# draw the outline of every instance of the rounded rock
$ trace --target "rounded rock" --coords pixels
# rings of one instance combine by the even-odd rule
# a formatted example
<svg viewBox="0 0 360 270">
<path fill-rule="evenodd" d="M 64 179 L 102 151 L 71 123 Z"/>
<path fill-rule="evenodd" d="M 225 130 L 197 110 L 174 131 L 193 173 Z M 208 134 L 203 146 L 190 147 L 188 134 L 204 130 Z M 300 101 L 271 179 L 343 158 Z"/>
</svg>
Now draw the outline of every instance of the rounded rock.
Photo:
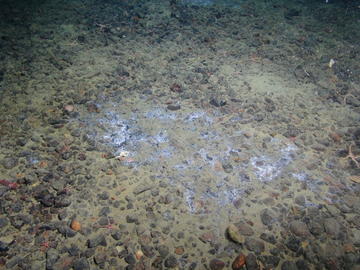
<svg viewBox="0 0 360 270">
<path fill-rule="evenodd" d="M 220 270 L 224 269 L 225 265 L 226 264 L 222 261 L 218 259 L 212 259 L 209 264 L 210 269 L 213 270 Z"/>
</svg>

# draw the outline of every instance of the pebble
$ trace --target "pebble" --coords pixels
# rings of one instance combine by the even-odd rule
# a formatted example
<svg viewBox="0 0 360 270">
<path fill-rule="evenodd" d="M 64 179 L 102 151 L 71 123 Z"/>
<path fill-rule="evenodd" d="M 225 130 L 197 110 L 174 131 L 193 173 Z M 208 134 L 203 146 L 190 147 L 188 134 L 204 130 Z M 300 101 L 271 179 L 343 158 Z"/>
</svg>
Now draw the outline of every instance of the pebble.
<svg viewBox="0 0 360 270">
<path fill-rule="evenodd" d="M 124 259 L 128 264 L 133 265 L 136 263 L 136 259 L 134 255 L 132 254 L 128 254 Z"/>
<path fill-rule="evenodd" d="M 309 229 L 311 233 L 315 236 L 319 236 L 320 235 L 324 232 L 324 228 L 323 224 L 320 223 L 315 221 L 310 221 L 309 225 Z"/>
<path fill-rule="evenodd" d="M 300 246 L 300 240 L 298 240 L 295 236 L 291 235 L 286 241 L 285 243 L 286 247 L 288 247 L 291 251 L 296 252 L 297 252 Z"/>
<path fill-rule="evenodd" d="M 104 235 L 100 234 L 98 235 L 93 238 L 88 240 L 88 247 L 91 248 L 96 247 L 100 245 L 103 246 L 107 246 L 107 243 Z"/>
<path fill-rule="evenodd" d="M 54 264 L 55 264 L 59 257 L 58 251 L 55 249 L 53 248 L 51 248 L 47 250 L 46 255 L 46 269 L 52 269 Z"/>
<path fill-rule="evenodd" d="M 101 250 L 99 251 L 97 250 L 95 255 L 94 258 L 94 262 L 98 265 L 104 265 L 107 260 L 107 256 L 106 252 L 105 252 Z"/>
<path fill-rule="evenodd" d="M 118 230 L 114 231 L 113 231 L 111 235 L 113 239 L 119 241 L 122 237 L 122 233 Z"/>
<path fill-rule="evenodd" d="M 272 210 L 265 208 L 267 209 L 262 210 L 260 214 L 261 220 L 263 224 L 267 226 L 272 224 L 275 221 L 274 216 L 275 218 L 275 214 Z"/>
<path fill-rule="evenodd" d="M 304 196 L 302 195 L 298 195 L 300 196 L 295 197 L 295 203 L 301 206 L 304 206 L 306 202 L 306 200 Z"/>
<path fill-rule="evenodd" d="M 156 248 L 162 258 L 165 258 L 169 253 L 169 249 L 168 247 L 164 245 L 161 245 Z"/>
<path fill-rule="evenodd" d="M 210 269 L 213 270 L 220 270 L 224 269 L 225 265 L 226 264 L 222 261 L 218 259 L 212 259 L 209 264 Z"/>
<path fill-rule="evenodd" d="M 324 226 L 326 233 L 334 238 L 338 238 L 338 235 L 339 237 L 341 227 L 337 220 L 334 218 L 326 218 L 324 222 Z"/>
<path fill-rule="evenodd" d="M 155 252 L 154 248 L 148 245 L 143 246 L 141 247 L 142 251 L 146 257 L 151 258 L 155 256 Z"/>
<path fill-rule="evenodd" d="M 185 250 L 184 247 L 180 246 L 178 247 L 176 247 L 174 251 L 175 254 L 180 255 L 184 254 Z"/>
<path fill-rule="evenodd" d="M 349 219 L 350 223 L 354 224 L 359 230 L 360 228 L 360 215 L 355 215 L 355 216 Z"/>
<path fill-rule="evenodd" d="M 73 264 L 73 269 L 76 270 L 89 270 L 90 268 L 90 266 L 86 258 L 82 257 L 82 258 L 75 259 L 75 260 Z"/>
<path fill-rule="evenodd" d="M 288 261 L 284 261 L 281 266 L 281 270 L 298 270 L 298 268 L 294 262 Z"/>
<path fill-rule="evenodd" d="M 138 218 L 136 214 L 130 214 L 126 216 L 126 219 L 127 223 L 138 223 Z"/>
<path fill-rule="evenodd" d="M 13 257 L 6 262 L 6 268 L 11 269 L 13 268 L 21 262 L 22 258 L 19 256 L 15 256 Z"/>
<path fill-rule="evenodd" d="M 58 232 L 62 234 L 65 237 L 74 237 L 76 235 L 76 231 L 72 230 L 71 228 L 66 225 L 62 225 L 62 224 L 57 227 Z"/>
<path fill-rule="evenodd" d="M 246 260 L 246 259 L 245 255 L 241 253 L 241 254 L 238 255 L 235 259 L 232 264 L 232 269 L 235 270 L 241 270 L 245 264 Z"/>
<path fill-rule="evenodd" d="M 241 244 L 245 242 L 245 240 L 244 236 L 240 235 L 240 233 L 238 229 L 234 224 L 230 224 L 227 229 L 227 233 L 228 233 L 230 239 L 235 242 Z"/>
<path fill-rule="evenodd" d="M 265 250 L 265 246 L 263 242 L 263 241 L 253 238 L 248 237 L 247 239 L 246 237 L 245 245 L 247 249 L 256 253 L 257 254 L 259 254 Z"/>
<path fill-rule="evenodd" d="M 260 267 L 257 261 L 256 257 L 253 253 L 249 253 L 246 257 L 246 269 L 249 270 L 260 270 Z"/>
<path fill-rule="evenodd" d="M 181 106 L 178 104 L 169 104 L 167 107 L 168 110 L 172 111 L 176 111 L 181 109 Z"/>
<path fill-rule="evenodd" d="M 230 162 L 225 162 L 225 160 L 222 164 L 222 167 L 225 173 L 231 173 L 233 171 L 233 167 Z"/>
<path fill-rule="evenodd" d="M 260 239 L 264 240 L 265 241 L 274 245 L 277 242 L 275 237 L 273 235 L 266 233 L 262 233 L 260 237 Z"/>
<path fill-rule="evenodd" d="M 253 230 L 249 225 L 244 222 L 240 222 L 235 224 L 240 234 L 246 236 L 250 236 L 254 235 L 254 231 Z"/>
<path fill-rule="evenodd" d="M 164 263 L 165 267 L 172 268 L 173 268 L 177 267 L 178 263 L 178 262 L 175 256 L 171 255 L 167 258 L 166 259 Z"/>
<path fill-rule="evenodd" d="M 211 231 L 210 231 L 208 232 L 207 232 L 201 235 L 199 238 L 202 242 L 207 243 L 211 243 L 215 242 L 216 238 L 215 234 Z"/>
<path fill-rule="evenodd" d="M 340 210 L 333 205 L 325 205 L 326 208 L 330 214 L 334 217 L 338 216 L 340 214 Z"/>
<path fill-rule="evenodd" d="M 71 205 L 71 199 L 65 195 L 62 195 L 55 197 L 54 202 L 54 206 L 58 208 L 60 208 L 67 207 Z"/>
<path fill-rule="evenodd" d="M 46 190 L 43 190 L 39 192 L 39 193 L 34 196 L 36 200 L 43 204 L 44 206 L 49 207 L 53 206 L 54 204 L 54 197 L 50 192 Z"/>
<path fill-rule="evenodd" d="M 1 161 L 3 162 L 1 162 L 4 168 L 7 169 L 11 169 L 18 165 L 18 159 L 17 159 L 13 157 L 6 157 Z"/>
<path fill-rule="evenodd" d="M 306 237 L 310 235 L 310 233 L 306 224 L 300 221 L 296 220 L 294 221 L 292 221 L 289 226 L 290 227 L 290 231 L 297 236 L 302 237 Z"/>
<path fill-rule="evenodd" d="M 276 256 L 270 255 L 263 255 L 259 257 L 259 259 L 264 265 L 266 270 L 267 269 L 276 269 L 280 261 L 280 258 Z"/>
<path fill-rule="evenodd" d="M 9 244 L 2 241 L 0 241 L 0 252 L 7 252 L 9 249 Z"/>
</svg>

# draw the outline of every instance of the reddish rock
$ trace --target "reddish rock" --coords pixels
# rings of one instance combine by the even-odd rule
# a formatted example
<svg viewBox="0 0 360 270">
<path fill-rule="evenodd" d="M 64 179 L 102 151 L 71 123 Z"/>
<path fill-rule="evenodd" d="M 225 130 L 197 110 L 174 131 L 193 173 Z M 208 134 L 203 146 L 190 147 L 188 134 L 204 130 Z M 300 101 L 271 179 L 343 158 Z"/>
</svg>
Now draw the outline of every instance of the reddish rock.
<svg viewBox="0 0 360 270">
<path fill-rule="evenodd" d="M 181 255 L 184 253 L 184 248 L 180 246 L 181 247 L 176 247 L 174 252 L 176 253 L 174 254 Z"/>
<path fill-rule="evenodd" d="M 242 269 L 245 264 L 246 260 L 246 259 L 244 254 L 239 254 L 241 255 L 238 255 L 235 259 L 232 264 L 232 269 L 234 270 L 238 270 Z"/>
</svg>

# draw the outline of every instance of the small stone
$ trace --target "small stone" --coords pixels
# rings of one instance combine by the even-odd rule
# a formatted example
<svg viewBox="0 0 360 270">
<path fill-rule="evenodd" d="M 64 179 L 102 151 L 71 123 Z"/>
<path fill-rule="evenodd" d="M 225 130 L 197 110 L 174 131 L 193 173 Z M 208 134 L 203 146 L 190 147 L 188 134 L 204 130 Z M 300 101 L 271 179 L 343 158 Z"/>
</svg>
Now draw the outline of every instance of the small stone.
<svg viewBox="0 0 360 270">
<path fill-rule="evenodd" d="M 51 248 L 47 250 L 46 255 L 46 269 L 52 269 L 54 264 L 55 264 L 59 257 L 58 251 L 55 249 L 53 248 Z"/>
<path fill-rule="evenodd" d="M 326 218 L 324 222 L 324 227 L 327 234 L 328 234 L 334 238 L 338 238 L 338 235 L 339 237 L 341 227 L 337 220 L 334 218 Z"/>
<path fill-rule="evenodd" d="M 250 236 L 254 235 L 254 231 L 253 230 L 249 225 L 244 222 L 240 222 L 235 224 L 238 229 L 240 234 L 246 236 Z"/>
<path fill-rule="evenodd" d="M 76 259 L 73 264 L 73 269 L 76 270 L 89 270 L 90 268 L 90 266 L 86 258 L 82 257 L 83 258 Z"/>
<path fill-rule="evenodd" d="M 297 261 L 296 264 L 298 270 L 310 270 L 309 264 L 304 260 L 301 259 Z"/>
<path fill-rule="evenodd" d="M 201 235 L 199 238 L 202 242 L 207 243 L 211 243 L 215 242 L 216 238 L 215 234 L 211 231 L 210 231 L 208 232 L 207 232 Z"/>
<path fill-rule="evenodd" d="M 17 159 L 13 157 L 6 157 L 1 161 L 3 162 L 1 162 L 4 168 L 7 169 L 11 169 L 18 165 L 18 159 Z"/>
<path fill-rule="evenodd" d="M 295 263 L 290 261 L 287 261 L 283 262 L 281 266 L 281 270 L 298 270 L 298 269 Z"/>
<path fill-rule="evenodd" d="M 247 238 L 245 242 L 245 245 L 248 250 L 253 251 L 257 254 L 259 254 L 265 250 L 265 247 L 264 242 L 254 238 Z"/>
<path fill-rule="evenodd" d="M 162 258 L 165 258 L 169 253 L 169 249 L 168 247 L 164 245 L 161 245 L 157 247 L 157 250 Z"/>
<path fill-rule="evenodd" d="M 44 206 L 49 207 L 53 206 L 54 204 L 54 197 L 49 191 L 45 190 L 43 190 L 34 196 L 36 200 L 43 204 Z"/>
<path fill-rule="evenodd" d="M 109 199 L 109 195 L 108 192 L 105 191 L 103 192 L 99 194 L 98 193 L 98 198 L 101 200 L 108 200 Z"/>
<path fill-rule="evenodd" d="M 228 233 L 230 239 L 235 242 L 241 244 L 245 242 L 245 240 L 244 236 L 240 235 L 240 233 L 238 229 L 234 224 L 230 224 L 227 229 L 227 233 Z"/>
<path fill-rule="evenodd" d="M 302 237 L 306 237 L 310 235 L 310 233 L 306 224 L 300 221 L 296 220 L 291 222 L 289 228 L 290 226 L 290 231 L 297 236 Z"/>
<path fill-rule="evenodd" d="M 300 195 L 295 198 L 295 203 L 301 206 L 304 206 L 306 202 L 306 200 L 304 196 L 302 195 Z"/>
<path fill-rule="evenodd" d="M 103 206 L 99 212 L 99 216 L 104 217 L 105 217 L 108 222 L 108 220 L 107 215 L 111 213 L 111 211 L 109 207 L 107 206 L 104 207 Z"/>
<path fill-rule="evenodd" d="M 226 105 L 228 103 L 224 100 L 220 99 L 216 97 L 213 98 L 209 100 L 211 101 L 209 103 L 214 106 L 217 107 L 221 107 Z"/>
<path fill-rule="evenodd" d="M 60 257 L 56 262 L 51 269 L 54 270 L 68 270 L 72 269 L 77 270 L 87 270 L 91 268 L 84 268 L 78 267 L 78 269 L 74 263 L 73 265 L 74 259 L 75 258 L 68 256 L 63 256 L 65 257 Z"/>
<path fill-rule="evenodd" d="M 76 231 L 72 230 L 71 228 L 66 225 L 59 225 L 57 228 L 58 232 L 62 234 L 63 236 L 68 237 L 74 237 L 76 235 Z"/>
<path fill-rule="evenodd" d="M 165 267 L 172 268 L 173 268 L 177 267 L 178 263 L 176 258 L 174 257 L 176 256 L 170 255 L 165 261 L 164 263 Z"/>
<path fill-rule="evenodd" d="M 75 108 L 74 105 L 70 104 L 68 104 L 64 106 L 64 111 L 68 113 L 73 112 Z"/>
<path fill-rule="evenodd" d="M 325 205 L 326 209 L 328 210 L 331 215 L 331 216 L 335 217 L 339 215 L 340 214 L 340 210 L 333 205 Z"/>
<path fill-rule="evenodd" d="M 111 235 L 115 241 L 116 240 L 119 241 L 121 239 L 122 235 L 122 233 L 118 230 L 114 231 L 113 231 Z"/>
<path fill-rule="evenodd" d="M 262 233 L 260 237 L 263 240 L 274 245 L 276 244 L 276 240 L 274 236 L 270 234 L 266 233 Z"/>
<path fill-rule="evenodd" d="M 0 241 L 0 252 L 7 252 L 9 249 L 9 244 L 2 241 Z"/>
<path fill-rule="evenodd" d="M 176 247 L 174 251 L 174 253 L 178 255 L 182 255 L 184 252 L 184 247 L 180 246 L 178 247 Z"/>
<path fill-rule="evenodd" d="M 270 225 L 275 221 L 274 216 L 275 218 L 275 214 L 272 210 L 265 208 L 267 209 L 262 210 L 260 214 L 261 220 L 263 224 L 267 226 L 268 225 Z"/>
<path fill-rule="evenodd" d="M 234 201 L 233 202 L 234 207 L 238 209 L 240 209 L 240 208 L 243 204 L 244 201 L 240 198 L 239 198 Z"/>
<path fill-rule="evenodd" d="M 130 214 L 126 216 L 126 219 L 127 223 L 138 223 L 138 217 L 134 214 Z"/>
<path fill-rule="evenodd" d="M 6 268 L 11 269 L 12 269 L 16 266 L 22 261 L 22 257 L 18 256 L 15 256 L 13 257 L 6 262 Z"/>
<path fill-rule="evenodd" d="M 109 224 L 109 218 L 107 217 L 102 217 L 98 220 L 98 224 L 101 226 L 105 226 Z"/>
<path fill-rule="evenodd" d="M 272 255 L 264 255 L 259 257 L 260 261 L 264 264 L 266 270 L 267 269 L 276 269 L 280 261 L 280 258 Z"/>
<path fill-rule="evenodd" d="M 133 265 L 136 263 L 136 260 L 134 255 L 132 254 L 128 254 L 124 259 L 128 264 Z"/>
<path fill-rule="evenodd" d="M 144 246 L 142 246 L 142 251 L 145 256 L 149 258 L 151 258 L 155 256 L 155 252 L 153 247 L 146 245 Z"/>
<path fill-rule="evenodd" d="M 260 270 L 260 267 L 257 261 L 256 256 L 252 253 L 251 253 L 246 256 L 246 269 L 249 270 Z"/>
<path fill-rule="evenodd" d="M 245 264 L 246 260 L 246 258 L 244 254 L 239 254 L 235 259 L 232 264 L 232 269 L 235 270 L 241 270 Z"/>
<path fill-rule="evenodd" d="M 320 234 L 324 232 L 324 226 L 318 222 L 314 221 L 311 221 L 309 224 L 309 229 L 311 233 L 315 236 L 319 236 Z"/>
<path fill-rule="evenodd" d="M 173 111 L 180 110 L 181 106 L 177 104 L 169 104 L 167 107 L 167 109 Z"/>
<path fill-rule="evenodd" d="M 222 261 L 218 259 L 212 259 L 209 264 L 210 270 L 221 270 L 225 267 L 225 263 Z"/>
<path fill-rule="evenodd" d="M 97 251 L 94 257 L 94 262 L 98 265 L 104 264 L 107 260 L 107 256 L 105 252 Z"/>
<path fill-rule="evenodd" d="M 93 103 L 91 103 L 87 105 L 87 108 L 88 112 L 94 112 L 99 113 L 100 111 L 99 107 L 95 104 Z"/>
<path fill-rule="evenodd" d="M 231 163 L 227 162 L 223 162 L 222 165 L 222 169 L 223 167 L 224 172 L 229 173 L 231 173 L 233 170 L 233 165 L 232 167 Z"/>
<path fill-rule="evenodd" d="M 70 198 L 69 198 L 65 195 L 61 195 L 56 197 L 55 196 L 54 202 L 54 206 L 58 208 L 61 208 L 70 206 L 71 202 Z"/>
<path fill-rule="evenodd" d="M 291 235 L 286 241 L 285 245 L 292 251 L 295 252 L 297 252 L 300 247 L 301 241 L 296 238 L 295 236 Z"/>
<path fill-rule="evenodd" d="M 100 245 L 103 246 L 107 246 L 106 240 L 104 235 L 100 234 L 98 235 L 93 238 L 88 240 L 88 247 L 91 248 L 96 247 Z"/>
<path fill-rule="evenodd" d="M 354 225 L 359 229 L 360 229 L 360 215 L 357 215 L 353 216 L 353 217 L 349 219 L 349 222 L 353 224 Z"/>
</svg>

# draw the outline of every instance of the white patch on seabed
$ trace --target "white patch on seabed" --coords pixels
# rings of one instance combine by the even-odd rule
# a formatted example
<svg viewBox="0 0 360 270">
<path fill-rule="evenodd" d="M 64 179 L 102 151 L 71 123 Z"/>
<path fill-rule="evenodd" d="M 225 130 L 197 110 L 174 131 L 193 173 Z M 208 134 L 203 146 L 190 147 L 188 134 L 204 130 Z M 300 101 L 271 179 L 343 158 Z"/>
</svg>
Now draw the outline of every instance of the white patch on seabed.
<svg viewBox="0 0 360 270">
<path fill-rule="evenodd" d="M 280 157 L 273 156 L 271 155 L 267 155 L 257 156 L 250 159 L 250 162 L 254 169 L 256 177 L 261 181 L 266 182 L 272 181 L 282 173 L 283 169 L 287 166 L 293 161 L 293 157 L 292 157 L 295 153 L 297 149 L 296 145 L 290 144 L 285 147 L 286 148 L 281 148 L 278 153 Z"/>
</svg>

